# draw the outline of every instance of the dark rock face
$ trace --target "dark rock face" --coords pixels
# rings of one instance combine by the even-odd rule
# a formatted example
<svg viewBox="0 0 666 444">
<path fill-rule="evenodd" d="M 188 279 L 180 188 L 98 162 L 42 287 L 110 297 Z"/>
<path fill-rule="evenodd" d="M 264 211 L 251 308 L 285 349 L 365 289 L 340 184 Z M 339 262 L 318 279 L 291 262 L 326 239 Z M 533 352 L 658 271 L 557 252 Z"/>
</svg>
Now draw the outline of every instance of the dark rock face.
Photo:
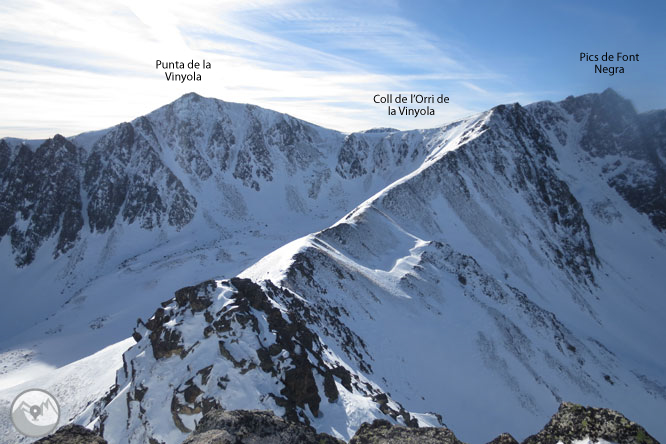
<svg viewBox="0 0 666 444">
<path fill-rule="evenodd" d="M 384 420 L 376 420 L 371 424 L 363 423 L 354 436 L 350 441 L 350 444 L 464 444 L 458 440 L 453 432 L 446 427 L 438 428 L 428 427 L 420 428 L 397 426 L 390 423 Z"/>
<path fill-rule="evenodd" d="M 150 330 L 149 338 L 152 346 L 153 356 L 157 359 L 167 358 L 173 355 L 178 355 L 184 352 L 181 339 L 181 335 L 178 330 L 168 328 L 165 324 L 170 321 L 170 316 L 165 314 L 164 309 L 158 309 L 153 317 L 146 323 L 146 327 Z"/>
<path fill-rule="evenodd" d="M 100 436 L 82 426 L 73 424 L 69 424 L 60 428 L 53 434 L 36 441 L 36 443 L 45 444 L 107 444 L 107 441 Z"/>
<path fill-rule="evenodd" d="M 592 440 L 603 439 L 610 442 L 621 444 L 659 444 L 656 440 L 641 426 L 629 420 L 619 413 L 610 409 L 587 407 L 564 401 L 560 406 L 557 412 L 540 432 L 527 438 L 522 444 L 556 444 L 561 441 L 565 444 L 569 444 L 573 441 L 588 438 Z"/>
<path fill-rule="evenodd" d="M 158 146 L 150 124 L 146 119 L 138 119 L 135 124 L 124 123 L 113 129 L 96 143 L 86 163 L 83 187 L 90 197 L 87 210 L 91 231 L 106 231 L 114 226 L 118 217 L 129 223 L 138 222 L 142 228 L 150 229 L 167 224 L 181 228 L 193 218 L 197 204 L 196 199 L 187 191 L 182 183 L 162 161 L 158 153 Z"/>
<path fill-rule="evenodd" d="M 636 112 L 630 101 L 623 98 L 611 89 L 607 89 L 601 94 L 594 97 L 589 106 L 589 113 L 586 125 L 586 130 L 581 140 L 581 147 L 595 157 L 600 157 L 611 154 L 628 153 L 634 157 L 643 157 L 645 153 L 641 143 L 641 133 Z"/>
<path fill-rule="evenodd" d="M 565 182 L 558 178 L 550 164 L 550 160 L 557 160 L 555 152 L 535 120 L 526 109 L 516 104 L 509 106 L 500 106 L 493 109 L 499 118 L 490 124 L 491 128 L 469 145 L 460 154 L 454 153 L 463 162 L 476 155 L 472 151 L 480 149 L 475 145 L 483 143 L 494 148 L 497 156 L 494 163 L 494 173 L 509 179 L 510 186 L 518 191 L 533 209 L 537 220 L 541 220 L 550 232 L 547 238 L 555 238 L 556 242 L 547 239 L 543 240 L 554 253 L 552 259 L 559 267 L 569 271 L 574 278 L 580 281 L 594 282 L 593 269 L 599 264 L 592 240 L 589 227 L 581 205 L 576 199 Z M 512 175 L 507 177 L 502 165 L 516 165 L 516 169 Z M 467 163 L 466 167 L 473 171 L 475 165 Z M 579 264 L 578 257 L 584 258 L 583 262 Z M 502 156 L 509 157 L 508 161 L 502 160 Z M 508 144 L 512 149 L 502 148 Z"/>
<path fill-rule="evenodd" d="M 315 143 L 316 136 L 311 127 L 306 126 L 300 121 L 287 116 L 282 116 L 274 125 L 267 130 L 266 137 L 270 144 L 278 147 L 281 152 L 287 157 L 290 165 L 306 167 L 317 159 L 316 153 L 310 146 Z"/>
<path fill-rule="evenodd" d="M 229 128 L 231 123 L 227 116 L 225 119 L 216 122 L 209 139 L 207 142 L 206 153 L 211 159 L 215 159 L 217 166 L 221 171 L 226 171 L 229 166 L 229 161 L 231 152 L 231 148 L 236 142 L 235 137 Z"/>
<path fill-rule="evenodd" d="M 577 121 L 584 122 L 583 132 L 580 144 L 581 148 L 592 157 L 602 162 L 604 179 L 636 210 L 647 215 L 655 226 L 662 231 L 666 228 L 666 169 L 664 153 L 666 149 L 666 112 L 660 111 L 638 114 L 631 103 L 610 89 L 606 89 L 602 94 L 568 98 L 561 104 Z"/>
<path fill-rule="evenodd" d="M 259 180 L 263 180 L 269 182 L 273 180 L 274 165 L 270 151 L 266 143 L 264 136 L 267 131 L 262 125 L 258 118 L 253 113 L 256 107 L 249 106 L 246 115 L 248 122 L 248 128 L 245 139 L 238 153 L 233 177 L 242 181 L 243 184 L 258 191 L 260 190 Z M 290 138 L 290 132 L 284 135 L 288 142 L 294 143 Z M 286 130 L 290 126 L 284 126 Z"/>
<path fill-rule="evenodd" d="M 189 287 L 185 287 L 175 292 L 175 298 L 179 306 L 183 307 L 189 304 L 189 305 L 194 312 L 199 312 L 204 310 L 211 305 L 212 302 L 207 295 L 216 287 L 215 281 L 207 281 L 198 285 Z"/>
<path fill-rule="evenodd" d="M 335 169 L 343 178 L 354 178 L 365 174 L 368 172 L 363 165 L 369 154 L 370 148 L 366 141 L 357 137 L 356 135 L 352 134 L 346 138 L 338 156 L 338 164 Z"/>
<path fill-rule="evenodd" d="M 11 150 L 9 146 L 5 140 L 0 140 L 0 177 L 3 177 L 5 171 L 9 165 L 10 161 L 11 154 Z"/>
<path fill-rule="evenodd" d="M 72 248 L 83 225 L 79 173 L 82 156 L 80 150 L 62 136 L 57 135 L 52 139 L 47 140 L 33 152 L 24 145 L 20 146 L 16 155 L 11 163 L 3 161 L 6 156 L 6 149 L 0 146 L 0 166 L 5 163 L 0 192 L 0 199 L 3 203 L 0 219 L 0 237 L 9 234 L 17 265 L 21 266 L 32 262 L 38 249 L 46 239 L 57 235 L 57 243 L 53 253 L 56 257 Z M 16 218 L 17 213 L 23 222 L 18 224 Z"/>
<path fill-rule="evenodd" d="M 29 265 L 34 259 L 36 250 L 48 239 L 54 236 L 58 239 L 53 253 L 54 257 L 69 251 L 79 239 L 84 223 L 84 210 L 87 214 L 90 231 L 104 232 L 112 228 L 120 218 L 130 224 L 136 222 L 143 228 L 150 229 L 167 224 L 181 229 L 192 219 L 197 205 L 196 200 L 169 168 L 165 166 L 156 150 L 156 142 L 150 138 L 151 130 L 147 119 L 138 119 L 134 124 L 124 123 L 111 130 L 96 143 L 89 155 L 59 134 L 46 141 L 33 152 L 25 145 L 17 146 L 12 160 L 11 150 L 4 140 L 0 145 L 0 200 L 4 203 L 0 208 L 0 238 L 9 234 L 17 266 Z M 83 208 L 82 191 L 87 196 L 87 207 Z"/>
<path fill-rule="evenodd" d="M 252 444 L 256 443 L 277 444 L 297 443 L 312 444 L 342 444 L 343 442 L 329 435 L 316 432 L 312 427 L 299 423 L 289 422 L 277 416 L 273 412 L 256 410 L 252 411 L 242 410 L 229 411 L 213 410 L 204 415 L 193 434 L 185 440 L 183 444 Z"/>
<path fill-rule="evenodd" d="M 652 166 L 651 176 L 652 180 L 634 187 L 630 187 L 623 192 L 618 190 L 632 206 L 640 212 L 647 214 L 655 226 L 661 230 L 666 230 L 666 111 L 662 110 L 639 115 L 640 124 L 644 135 L 646 161 Z"/>
<path fill-rule="evenodd" d="M 84 177 L 84 189 L 93 197 L 90 201 L 87 209 L 91 230 L 100 231 L 105 231 L 113 227 L 118 214 L 126 197 L 129 184 L 125 171 L 131 157 L 131 147 L 134 141 L 134 130 L 130 124 L 121 124 L 118 128 L 107 135 L 100 140 L 91 154 L 86 165 Z"/>
<path fill-rule="evenodd" d="M 540 227 L 539 239 L 534 239 L 547 254 L 553 265 L 565 271 L 574 282 L 586 285 L 594 285 L 594 271 L 599 263 L 583 208 L 564 181 L 560 179 L 553 166 L 557 161 L 556 152 L 536 121 L 524 107 L 514 104 L 495 107 L 486 122 L 479 122 L 476 128 L 470 128 L 461 138 L 471 140 L 455 150 L 449 152 L 418 175 L 407 180 L 403 186 L 392 187 L 381 197 L 381 207 L 402 220 L 407 220 L 432 232 L 440 230 L 437 220 L 421 216 L 428 213 L 428 202 L 440 197 L 444 198 L 469 229 L 480 239 L 489 250 L 500 256 L 505 254 L 502 250 L 510 250 L 511 246 L 505 245 L 496 246 L 498 236 L 490 236 L 485 227 L 497 224 L 481 207 L 487 204 L 500 219 L 509 220 L 510 216 L 498 201 L 495 190 L 502 190 L 506 199 L 519 199 L 532 209 L 532 218 Z M 500 230 L 512 232 L 522 228 L 514 225 L 503 225 Z M 473 131 L 481 133 L 472 138 Z"/>
</svg>

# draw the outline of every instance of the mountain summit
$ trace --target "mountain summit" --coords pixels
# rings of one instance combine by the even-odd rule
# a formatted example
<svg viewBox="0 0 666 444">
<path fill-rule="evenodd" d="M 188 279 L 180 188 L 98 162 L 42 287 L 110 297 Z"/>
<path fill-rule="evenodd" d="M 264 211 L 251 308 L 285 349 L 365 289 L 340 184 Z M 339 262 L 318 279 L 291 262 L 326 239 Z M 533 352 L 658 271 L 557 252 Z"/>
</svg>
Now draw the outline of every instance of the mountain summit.
<svg viewBox="0 0 666 444">
<path fill-rule="evenodd" d="M 290 420 L 302 422 L 347 441 L 363 423 L 379 419 L 403 425 L 448 425 L 462 441 L 485 442 L 507 430 L 520 439 L 537 430 L 562 401 L 610 407 L 638 421 L 658 438 L 666 436 L 660 414 L 666 407 L 666 371 L 661 340 L 666 334 L 663 265 L 666 261 L 664 170 L 666 155 L 666 111 L 637 114 L 629 102 L 609 90 L 558 102 L 501 105 L 479 115 L 435 129 L 415 131 L 370 131 L 344 135 L 271 111 L 189 95 L 132 122 L 109 129 L 97 138 L 54 138 L 36 147 L 4 142 L 0 149 L 3 200 L 14 206 L 4 216 L 8 224 L 0 245 L 12 264 L 8 282 L 48 300 L 49 317 L 11 338 L 14 345 L 38 340 L 42 351 L 69 336 L 101 348 L 101 333 L 119 341 L 130 331 L 130 317 L 141 316 L 113 388 L 92 407 L 69 410 L 79 424 L 93 423 L 109 442 L 182 442 L 211 409 L 269 409 Z M 27 169 L 51 166 L 53 180 L 42 179 L 44 170 L 17 178 L 19 152 Z M 45 290 L 39 276 L 48 276 L 58 292 Z M 47 154 L 64 162 L 36 162 Z M 21 313 L 21 302 L 12 302 L 15 313 Z"/>
</svg>

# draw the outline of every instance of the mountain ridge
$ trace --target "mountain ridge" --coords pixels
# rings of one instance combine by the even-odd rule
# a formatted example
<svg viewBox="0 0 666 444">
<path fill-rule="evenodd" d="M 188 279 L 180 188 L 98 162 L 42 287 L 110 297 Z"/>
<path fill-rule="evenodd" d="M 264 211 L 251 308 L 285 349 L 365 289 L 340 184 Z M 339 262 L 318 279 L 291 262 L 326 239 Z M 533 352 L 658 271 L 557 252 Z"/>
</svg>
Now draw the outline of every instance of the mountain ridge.
<svg viewBox="0 0 666 444">
<path fill-rule="evenodd" d="M 610 298 L 618 302 L 628 297 L 613 287 L 621 279 L 602 271 L 619 264 L 594 234 L 610 223 L 601 212 L 587 214 L 593 206 L 576 188 L 576 180 L 590 180 L 565 164 L 582 153 L 566 149 L 578 141 L 560 142 L 554 120 L 546 133 L 539 117 L 547 111 L 561 111 L 560 105 L 543 103 L 533 110 L 516 105 L 499 106 L 452 132 L 449 146 L 445 143 L 418 168 L 371 198 L 330 227 L 280 248 L 240 274 L 239 279 L 250 279 L 279 311 L 272 316 L 304 324 L 337 361 L 378 385 L 394 409 L 382 410 L 378 395 L 359 388 L 350 390 L 334 377 L 337 393 L 351 393 L 359 399 L 352 404 L 325 397 L 327 371 L 278 365 L 272 356 L 238 338 L 244 348 L 219 348 L 221 359 L 210 361 L 209 340 L 235 343 L 225 330 L 217 330 L 219 308 L 190 319 L 177 297 L 153 317 L 178 327 L 141 330 L 138 348 L 126 356 L 137 375 L 119 374 L 117 396 L 103 411 L 110 415 L 102 422 L 110 437 L 124 433 L 116 418 L 130 417 L 130 436 L 178 442 L 184 435 L 167 436 L 160 419 L 170 412 L 137 414 L 145 403 L 167 405 L 169 394 L 144 382 L 160 379 L 167 368 L 179 368 L 169 384 L 201 395 L 188 400 L 173 394 L 171 414 L 190 422 L 203 412 L 206 398 L 226 400 L 225 408 L 268 408 L 293 416 L 284 406 L 293 401 L 297 417 L 323 431 L 349 440 L 361 414 L 354 407 L 367 398 L 364 420 L 385 416 L 394 421 L 427 420 L 414 411 L 440 412 L 447 423 L 479 440 L 466 418 L 477 417 L 487 406 L 488 396 L 498 396 L 513 406 L 507 415 L 494 411 L 518 431 L 564 398 L 616 404 L 632 397 L 656 409 L 665 401 L 644 385 L 646 380 L 658 386 L 659 360 L 648 354 L 635 363 L 626 344 L 586 326 L 615 325 L 619 315 L 607 311 Z M 255 379 L 270 375 L 278 386 L 259 397 L 235 398 L 224 389 L 196 377 L 197 368 L 210 365 L 214 375 L 235 371 L 230 383 L 256 385 Z M 640 302 L 655 310 L 634 337 L 648 339 L 646 332 L 657 327 L 664 305 L 655 300 L 659 277 L 634 272 L 653 288 Z M 216 299 L 233 308 L 244 297 L 232 280 L 213 283 L 198 296 L 214 305 Z M 317 409 L 289 391 L 289 371 L 308 374 Z M 163 344 L 146 340 L 146 335 L 168 339 L 167 345 L 187 352 L 179 357 L 154 356 L 156 361 L 133 358 Z M 295 348 L 287 350 L 287 362 L 326 362 L 320 349 L 305 347 L 307 360 Z M 570 113 L 560 129 L 572 139 L 583 138 L 570 127 L 583 122 Z M 625 299 L 622 316 L 647 312 Z M 600 177 L 601 195 L 611 196 L 615 188 Z M 658 228 L 643 221 L 638 226 L 660 239 Z M 446 368 L 444 355 L 457 354 L 456 368 Z M 342 408 L 350 421 L 345 425 L 327 418 L 339 418 Z M 410 349 L 409 343 L 426 344 L 433 337 L 441 343 Z M 651 251 L 664 259 L 663 242 Z M 283 396 L 290 401 L 275 405 L 269 399 Z M 255 331 L 276 333 L 280 331 L 269 325 Z M 650 416 L 645 408 L 634 406 L 645 419 Z M 454 408 L 464 399 L 467 407 L 464 412 Z M 248 311 L 249 319 L 260 319 L 264 316 Z M 469 384 L 472 380 L 484 388 L 478 392 Z M 516 410 L 533 417 L 516 419 Z M 219 292 L 238 295 L 220 300 Z M 125 390 L 130 403 L 126 412 L 124 406 Z M 654 340 L 646 349 L 659 350 Z M 539 284 L 539 280 L 548 281 L 551 289 Z M 137 400 L 136 389 L 146 401 Z"/>
<path fill-rule="evenodd" d="M 120 266 L 136 255 L 145 254 L 165 240 L 192 231 L 211 245 L 235 231 L 242 225 L 254 225 L 249 230 L 260 234 L 233 233 L 243 243 L 262 236 L 258 229 L 277 239 L 266 239 L 265 253 L 285 242 L 321 227 L 350 209 L 355 201 L 380 189 L 402 170 L 407 172 L 417 161 L 419 142 L 422 132 L 417 131 L 398 136 L 353 134 L 348 137 L 284 115 L 249 105 L 233 104 L 190 94 L 147 115 L 105 130 L 86 140 L 89 146 L 76 148 L 67 167 L 57 174 L 46 159 L 46 149 L 55 141 L 71 147 L 80 135 L 67 140 L 59 136 L 42 143 L 33 151 L 25 144 L 10 146 L 3 140 L 0 150 L 0 195 L 4 204 L 0 216 L 0 245 L 6 257 L 14 257 L 16 264 L 6 266 L 25 268 L 37 257 L 69 257 L 55 262 L 61 268 L 49 277 L 63 295 L 55 305 L 50 302 L 50 312 L 89 287 L 88 277 L 95 279 L 99 272 L 79 260 L 87 255 L 101 258 L 104 274 L 110 266 Z M 216 248 L 221 256 L 233 263 L 259 258 L 239 248 L 232 251 Z M 25 284 L 36 279 L 23 276 L 17 286 L 24 293 L 40 293 L 43 289 Z M 129 254 L 117 248 L 118 241 L 129 236 L 136 240 Z M 290 220 L 278 224 L 269 213 L 289 215 Z M 18 329 L 20 317 L 5 320 Z M 59 183 L 57 195 L 50 192 L 51 182 Z M 10 282 L 16 279 L 16 273 L 10 272 L 3 278 Z M 42 215 L 48 206 L 53 216 L 45 220 Z M 171 247 L 166 255 L 178 254 L 180 247 Z M 63 216 L 72 218 L 75 223 L 60 223 Z M 31 323 L 41 317 L 28 318 L 26 313 L 23 321 Z M 19 272 L 27 276 L 38 265 Z M 311 219 L 302 228 L 304 215 Z M 62 238 L 51 246 L 54 236 Z M 85 279 L 72 277 L 75 271 Z M 45 310 L 40 319 L 51 314 Z M 266 231 L 266 226 L 279 225 Z M 38 193 L 41 201 L 34 202 Z"/>
<path fill-rule="evenodd" d="M 325 163 L 330 173 L 321 186 L 339 178 L 364 191 L 349 194 L 351 211 L 300 228 L 310 235 L 256 250 L 246 267 L 201 268 L 198 275 L 220 276 L 183 300 L 186 288 L 137 328 L 138 344 L 127 352 L 115 393 L 76 420 L 84 424 L 98 417 L 110 437 L 159 435 L 166 442 L 179 442 L 211 399 L 226 399 L 228 390 L 213 383 L 212 375 L 235 374 L 221 386 L 245 383 L 266 396 L 228 397 L 229 408 L 269 408 L 314 424 L 318 430 L 349 438 L 361 418 L 386 417 L 393 422 L 434 421 L 436 417 L 414 412 L 437 411 L 465 437 L 476 433 L 466 418 L 478 416 L 489 399 L 502 399 L 507 411 L 492 410 L 488 424 L 512 424 L 507 412 L 526 412 L 516 431 L 543 420 L 543 414 L 565 399 L 608 405 L 630 413 L 661 434 L 655 414 L 666 399 L 658 342 L 665 308 L 657 294 L 663 280 L 657 266 L 666 259 L 659 197 L 663 125 L 658 112 L 641 118 L 611 91 L 552 103 L 501 105 L 474 117 L 433 130 L 347 135 Z M 157 123 L 136 123 L 142 139 L 150 140 L 149 124 L 161 148 L 174 147 L 165 162 L 188 191 L 204 197 L 214 176 L 205 168 L 215 158 L 221 167 L 229 134 L 219 136 L 211 157 L 205 152 L 212 130 L 199 135 L 174 111 L 170 121 L 168 104 Z M 238 187 L 247 206 L 237 221 L 258 213 L 246 193 L 260 193 L 270 199 L 281 177 L 298 177 L 299 169 L 276 171 L 276 165 L 313 165 L 312 157 L 296 157 L 304 150 L 289 141 L 289 131 L 272 132 L 270 125 L 260 140 L 250 138 L 226 160 L 249 156 L 251 171 L 239 167 Z M 286 183 L 280 203 L 297 214 L 288 224 L 303 223 L 317 213 L 297 209 L 312 196 L 292 198 Z M 242 308 L 248 293 L 227 282 L 232 275 L 249 280 L 264 302 Z M 306 393 L 296 392 L 290 375 L 307 375 Z M 281 157 L 264 158 L 262 145 L 276 147 Z M 123 147 L 120 128 L 107 147 Z M 307 140 L 307 131 L 296 126 L 294 140 Z M 617 132 L 604 133 L 605 121 L 616 121 Z M 160 390 L 164 373 L 176 391 Z M 620 115 L 596 112 L 597 107 L 619 109 Z M 146 407 L 146 403 L 167 408 L 163 415 Z M 280 135 L 278 144 L 267 144 L 272 133 Z M 272 343 L 262 344 L 261 334 L 270 334 Z M 632 328 L 613 331 L 615 326 L 625 324 Z M 646 151 L 635 144 L 647 140 Z"/>
</svg>

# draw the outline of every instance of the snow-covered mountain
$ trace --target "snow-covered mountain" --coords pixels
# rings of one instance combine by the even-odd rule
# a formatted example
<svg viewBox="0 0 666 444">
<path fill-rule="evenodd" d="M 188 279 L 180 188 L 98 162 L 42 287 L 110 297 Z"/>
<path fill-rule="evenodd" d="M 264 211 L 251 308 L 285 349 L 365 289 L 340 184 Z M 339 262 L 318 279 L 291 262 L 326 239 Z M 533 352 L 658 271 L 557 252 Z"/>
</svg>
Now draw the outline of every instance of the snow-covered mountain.
<svg viewBox="0 0 666 444">
<path fill-rule="evenodd" d="M 118 353 L 139 317 L 149 317 L 161 300 L 173 290 L 220 274 L 234 276 L 269 252 L 297 238 L 330 225 L 362 201 L 417 167 L 441 139 L 444 129 L 404 132 L 382 129 L 346 135 L 255 106 L 229 103 L 190 94 L 147 115 L 108 129 L 67 138 L 57 135 L 48 140 L 28 141 L 0 139 L 0 273 L 3 289 L 0 317 L 0 404 L 8 406 L 16 392 L 49 378 L 53 369 L 69 365 L 68 375 L 75 373 L 76 362 L 108 347 Z M 51 391 L 78 402 L 62 406 L 70 418 L 114 383 L 112 372 L 102 365 L 108 376 L 94 389 L 82 387 L 78 396 L 72 396 L 72 383 L 49 382 Z M 12 430 L 10 422 L 1 419 L 3 430 Z"/>
<path fill-rule="evenodd" d="M 146 316 L 147 307 L 186 283 L 205 282 L 181 289 L 134 332 L 138 343 L 125 353 L 115 386 L 101 402 L 70 411 L 79 423 L 93 422 L 110 442 L 181 442 L 209 408 L 267 408 L 348 440 L 363 421 L 382 418 L 401 423 L 437 425 L 440 417 L 465 442 L 484 442 L 507 430 L 520 439 L 541 426 L 562 400 L 615 408 L 645 426 L 658 440 L 666 438 L 662 412 L 666 410 L 665 315 L 666 111 L 637 114 L 629 102 L 610 91 L 526 106 L 505 105 L 445 127 L 424 131 L 373 131 L 345 136 L 269 111 L 189 95 L 145 117 L 93 135 L 21 145 L 11 139 L 0 147 L 3 202 L 10 206 L 12 217 L 3 214 L 3 255 L 22 267 L 4 265 L 16 293 L 40 295 L 52 316 L 6 341 L 7 350 L 52 347 L 87 329 L 81 340 L 81 357 L 101 348 L 102 336 L 119 340 L 130 317 Z M 38 319 L 19 298 L 7 302 L 25 315 L 14 326 Z M 47 174 L 25 173 L 21 165 L 54 165 Z M 39 336 L 46 327 L 62 326 L 45 340 Z M 95 330 L 85 322 L 102 311 Z"/>
</svg>

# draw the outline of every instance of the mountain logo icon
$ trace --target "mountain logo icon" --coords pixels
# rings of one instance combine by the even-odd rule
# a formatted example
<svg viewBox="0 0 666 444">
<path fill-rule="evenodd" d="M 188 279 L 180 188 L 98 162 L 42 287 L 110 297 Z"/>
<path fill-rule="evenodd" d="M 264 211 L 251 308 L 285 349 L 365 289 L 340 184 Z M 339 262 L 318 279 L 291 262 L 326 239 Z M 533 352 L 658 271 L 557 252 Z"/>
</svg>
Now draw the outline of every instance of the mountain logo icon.
<svg viewBox="0 0 666 444">
<path fill-rule="evenodd" d="M 11 407 L 11 416 L 12 422 L 17 431 L 22 434 L 29 437 L 39 437 L 47 435 L 53 432 L 56 428 L 60 419 L 60 410 L 59 405 L 54 397 L 49 393 L 40 389 L 29 389 L 19 394 L 14 400 Z"/>
</svg>

